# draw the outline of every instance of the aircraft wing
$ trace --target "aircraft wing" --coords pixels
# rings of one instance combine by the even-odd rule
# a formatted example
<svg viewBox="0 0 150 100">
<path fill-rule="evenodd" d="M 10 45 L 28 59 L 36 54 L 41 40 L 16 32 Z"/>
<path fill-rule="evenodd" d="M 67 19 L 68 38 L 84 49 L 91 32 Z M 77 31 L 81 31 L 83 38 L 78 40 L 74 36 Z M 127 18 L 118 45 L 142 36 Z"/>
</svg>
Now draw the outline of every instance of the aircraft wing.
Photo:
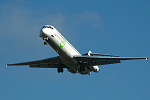
<svg viewBox="0 0 150 100">
<path fill-rule="evenodd" d="M 33 61 L 20 63 L 10 64 L 5 65 L 8 66 L 15 66 L 20 65 L 18 66 L 23 65 L 29 65 L 30 67 L 41 68 L 57 68 L 61 67 L 66 68 L 66 67 L 61 60 L 59 56 L 57 57 L 50 58 L 39 60 Z"/>
<path fill-rule="evenodd" d="M 112 56 L 86 56 L 82 55 L 84 56 L 75 56 L 74 58 L 79 62 L 81 62 L 90 66 L 99 65 L 104 65 L 108 64 L 121 63 L 120 61 L 123 60 L 128 60 L 143 59 L 149 59 L 145 57 L 126 57 Z"/>
</svg>

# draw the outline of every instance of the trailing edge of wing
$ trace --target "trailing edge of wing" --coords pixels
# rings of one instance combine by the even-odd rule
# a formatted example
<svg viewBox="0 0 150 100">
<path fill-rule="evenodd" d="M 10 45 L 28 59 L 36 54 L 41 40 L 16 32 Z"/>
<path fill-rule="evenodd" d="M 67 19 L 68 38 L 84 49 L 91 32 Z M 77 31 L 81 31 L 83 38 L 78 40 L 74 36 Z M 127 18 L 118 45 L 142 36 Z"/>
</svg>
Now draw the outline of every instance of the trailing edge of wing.
<svg viewBox="0 0 150 100">
<path fill-rule="evenodd" d="M 49 63 L 47 64 L 31 64 L 30 67 L 33 68 L 61 68 L 59 67 L 68 68 L 63 64 L 53 63 Z"/>
<path fill-rule="evenodd" d="M 74 58 L 78 60 L 129 60 L 142 59 L 147 59 L 149 58 L 143 57 L 109 57 L 95 56 L 75 56 Z"/>
</svg>

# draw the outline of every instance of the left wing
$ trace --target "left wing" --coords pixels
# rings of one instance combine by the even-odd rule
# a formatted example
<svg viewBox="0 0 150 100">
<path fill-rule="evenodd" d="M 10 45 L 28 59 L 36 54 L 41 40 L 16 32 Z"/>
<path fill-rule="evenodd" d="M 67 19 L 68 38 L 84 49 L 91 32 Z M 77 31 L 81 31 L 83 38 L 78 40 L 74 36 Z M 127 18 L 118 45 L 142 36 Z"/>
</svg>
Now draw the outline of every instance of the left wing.
<svg viewBox="0 0 150 100">
<path fill-rule="evenodd" d="M 66 68 L 66 67 L 61 60 L 59 56 L 58 57 L 48 58 L 46 59 L 33 61 L 20 63 L 12 64 L 8 64 L 5 66 L 11 66 L 24 65 L 29 65 L 30 67 L 43 68 L 57 68 L 61 67 Z"/>
<path fill-rule="evenodd" d="M 75 56 L 74 58 L 79 62 L 81 62 L 88 65 L 92 66 L 97 65 L 104 65 L 108 64 L 121 63 L 120 60 L 128 60 L 143 59 L 149 59 L 145 57 L 126 57 L 112 56 Z"/>
</svg>

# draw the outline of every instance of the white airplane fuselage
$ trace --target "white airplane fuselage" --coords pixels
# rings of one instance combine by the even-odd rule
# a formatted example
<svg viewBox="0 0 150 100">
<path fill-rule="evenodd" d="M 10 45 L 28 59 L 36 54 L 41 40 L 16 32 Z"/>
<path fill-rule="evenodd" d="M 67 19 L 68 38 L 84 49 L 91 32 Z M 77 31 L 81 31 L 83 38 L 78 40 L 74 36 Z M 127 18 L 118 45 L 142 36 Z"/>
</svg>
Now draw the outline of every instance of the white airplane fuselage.
<svg viewBox="0 0 150 100">
<path fill-rule="evenodd" d="M 86 67 L 84 68 L 86 68 L 85 71 L 80 71 L 80 69 L 79 71 L 80 67 L 79 63 L 73 58 L 75 55 L 82 55 L 65 39 L 53 26 L 47 25 L 45 25 L 41 30 L 40 35 L 43 39 L 44 40 L 58 53 L 60 57 L 63 62 L 67 67 L 68 71 L 72 73 L 76 73 L 79 72 L 81 74 L 90 74 L 90 72 L 91 70 Z M 91 66 L 89 67 L 93 70 L 96 69 L 95 73 L 96 72 L 100 71 L 99 70 L 98 66 Z"/>
</svg>

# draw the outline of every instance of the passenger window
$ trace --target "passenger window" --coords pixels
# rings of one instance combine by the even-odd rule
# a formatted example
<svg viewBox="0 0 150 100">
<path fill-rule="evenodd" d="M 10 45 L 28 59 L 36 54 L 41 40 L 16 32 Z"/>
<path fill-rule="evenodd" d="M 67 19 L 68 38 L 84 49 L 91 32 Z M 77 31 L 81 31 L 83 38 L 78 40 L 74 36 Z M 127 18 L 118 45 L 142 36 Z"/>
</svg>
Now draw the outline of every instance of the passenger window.
<svg viewBox="0 0 150 100">
<path fill-rule="evenodd" d="M 49 27 L 52 29 L 53 29 L 51 26 Z"/>
</svg>

